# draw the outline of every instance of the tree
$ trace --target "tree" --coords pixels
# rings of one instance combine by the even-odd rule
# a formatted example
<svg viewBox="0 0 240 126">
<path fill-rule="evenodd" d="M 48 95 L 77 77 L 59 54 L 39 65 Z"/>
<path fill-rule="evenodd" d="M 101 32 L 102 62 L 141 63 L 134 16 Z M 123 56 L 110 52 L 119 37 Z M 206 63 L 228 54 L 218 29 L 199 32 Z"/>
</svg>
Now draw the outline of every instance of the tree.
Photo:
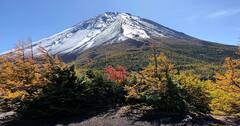
<svg viewBox="0 0 240 126">
<path fill-rule="evenodd" d="M 102 72 L 94 70 L 87 70 L 85 74 L 80 77 L 79 82 L 82 85 L 84 85 L 84 89 L 83 94 L 85 94 L 86 102 L 85 102 L 88 106 L 97 107 L 97 105 L 101 106 L 108 105 L 114 105 L 118 103 L 120 103 L 124 101 L 124 97 L 125 93 L 123 86 L 115 82 L 109 80 Z"/>
<path fill-rule="evenodd" d="M 179 74 L 175 74 L 174 77 L 175 82 L 177 82 L 181 87 L 183 89 L 182 96 L 184 99 L 187 106 L 190 111 L 198 112 L 209 113 L 210 111 L 211 110 L 209 105 L 212 99 L 211 98 L 208 88 L 209 81 L 200 80 L 197 76 L 191 73 L 185 72 L 180 72 Z"/>
<path fill-rule="evenodd" d="M 208 94 L 204 86 L 205 83 L 201 81 L 196 77 L 191 74 L 185 73 L 176 72 L 173 65 L 162 52 L 160 55 L 154 55 L 150 59 L 151 63 L 144 70 L 139 72 L 135 74 L 136 79 L 133 78 L 130 85 L 126 85 L 125 89 L 126 89 L 128 93 L 127 97 L 128 101 L 132 101 L 149 105 L 156 109 L 167 112 L 178 112 L 183 113 L 191 111 L 198 112 L 202 112 L 206 113 L 210 110 L 208 106 L 210 99 Z"/>
<path fill-rule="evenodd" d="M 138 83 L 132 84 L 130 85 L 125 87 L 128 92 L 127 100 L 132 100 L 136 99 L 149 105 L 157 109 L 170 112 L 183 112 L 187 109 L 185 109 L 185 105 L 180 94 L 181 90 L 176 83 L 173 82 L 172 76 L 175 72 L 173 68 L 173 66 L 163 53 L 159 53 L 161 54 L 159 56 L 153 55 L 150 59 L 151 62 L 148 67 L 147 67 L 142 71 L 141 71 L 136 74 L 137 82 Z"/>
<path fill-rule="evenodd" d="M 42 79 L 40 72 L 38 68 L 38 64 L 37 64 L 31 59 L 26 57 L 24 53 L 26 51 L 22 49 L 15 49 L 17 50 L 13 53 L 9 55 L 4 56 L 4 59 L 1 65 L 1 70 L 0 77 L 2 81 L 2 85 L 3 83 L 5 86 L 6 91 L 10 92 L 8 94 L 10 95 L 18 92 L 19 96 L 20 97 L 24 97 L 27 95 L 34 95 L 30 93 L 33 88 L 33 86 L 36 86 L 40 84 Z M 5 98 L 7 98 L 14 99 L 14 97 L 10 97 L 6 96 Z M 18 97 L 17 95 L 14 96 Z"/>
<path fill-rule="evenodd" d="M 37 58 L 33 58 L 33 54 L 29 55 L 29 52 L 33 52 L 30 50 L 33 48 L 28 48 L 29 46 L 21 43 L 14 51 L 1 57 L 2 59 L 0 67 L 1 71 L 0 76 L 1 83 L 1 87 L 0 87 L 5 93 L 1 94 L 1 98 L 11 101 L 17 101 L 22 100 L 29 97 L 36 97 L 40 94 L 40 90 L 42 86 L 46 85 L 49 80 L 46 76 L 49 72 L 51 72 L 53 67 L 57 65 L 62 65 L 62 64 L 58 59 L 51 56 L 45 52 L 40 53 L 38 57 Z"/>
<path fill-rule="evenodd" d="M 229 57 L 227 57 L 223 65 L 223 71 L 217 71 L 216 74 L 216 82 L 221 89 L 226 91 L 227 92 L 233 92 L 240 93 L 240 64 L 240 60 L 237 59 L 235 60 Z"/>
<path fill-rule="evenodd" d="M 83 89 L 82 86 L 77 84 L 77 77 L 76 75 L 74 66 L 69 66 L 65 65 L 67 66 L 55 66 L 53 67 L 51 72 L 47 73 L 46 77 L 48 80 L 47 84 L 40 88 L 38 89 L 41 89 L 41 94 L 36 97 L 25 99 L 20 103 L 20 105 L 17 110 L 22 116 L 29 117 L 48 117 L 52 116 L 69 115 L 78 113 L 82 106 L 82 95 L 81 93 Z"/>
<path fill-rule="evenodd" d="M 226 115 L 224 114 L 233 115 L 240 115 L 240 60 L 238 59 L 233 59 L 229 57 L 227 57 L 222 67 L 223 68 L 216 71 L 216 77 L 215 75 L 216 81 L 210 86 L 212 97 L 213 95 L 213 99 L 210 106 L 212 107 L 213 111 L 213 113 L 217 114 Z"/>
<path fill-rule="evenodd" d="M 115 68 L 111 67 L 113 66 L 109 66 L 105 68 L 105 72 L 107 75 L 109 80 L 115 81 L 119 83 L 121 83 L 125 81 L 126 81 L 127 77 L 127 73 L 126 69 L 122 66 L 118 66 Z"/>
</svg>

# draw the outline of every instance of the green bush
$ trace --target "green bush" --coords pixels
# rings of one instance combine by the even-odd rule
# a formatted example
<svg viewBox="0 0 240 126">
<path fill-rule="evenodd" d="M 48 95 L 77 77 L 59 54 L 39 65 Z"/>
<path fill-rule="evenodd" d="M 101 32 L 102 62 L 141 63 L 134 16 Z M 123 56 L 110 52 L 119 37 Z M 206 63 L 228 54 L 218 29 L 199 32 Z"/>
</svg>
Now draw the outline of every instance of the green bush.
<svg viewBox="0 0 240 126">
<path fill-rule="evenodd" d="M 194 75 L 190 73 L 181 73 L 174 76 L 175 82 L 176 83 L 179 85 L 182 90 L 182 96 L 187 105 L 188 111 L 200 112 L 204 113 L 208 113 L 210 112 L 210 108 L 209 103 L 210 105 L 211 99 L 210 94 L 207 85 L 208 85 L 208 81 L 201 80 L 195 75 Z"/>
<path fill-rule="evenodd" d="M 81 94 L 83 87 L 77 83 L 77 76 L 75 75 L 74 66 L 69 67 L 67 66 L 62 68 L 60 67 L 55 67 L 53 71 L 47 75 L 48 77 L 49 83 L 45 86 L 40 89 L 42 95 L 31 98 L 26 99 L 22 101 L 18 110 L 19 113 L 24 116 L 39 117 L 46 117 L 58 115 L 69 115 L 74 113 L 78 111 L 75 111 L 81 109 L 81 100 L 82 102 Z"/>
<path fill-rule="evenodd" d="M 105 108 L 110 106 L 114 106 L 114 105 L 123 101 L 124 99 L 124 95 L 123 88 L 119 85 L 105 79 L 104 75 L 100 72 L 90 70 L 86 72 L 86 74 L 78 78 L 75 73 L 74 66 L 69 67 L 67 66 L 62 68 L 58 67 L 54 68 L 53 72 L 48 75 L 49 83 L 45 86 L 40 89 L 41 95 L 33 98 L 29 98 L 22 101 L 18 109 L 19 114 L 25 117 L 33 117 L 33 118 L 58 116 L 62 116 L 87 113 L 91 110 L 95 110 L 97 108 Z"/>
<path fill-rule="evenodd" d="M 166 87 L 165 91 L 158 90 L 154 91 L 151 91 L 152 93 L 148 95 L 144 96 L 144 101 L 147 105 L 151 106 L 155 109 L 166 112 L 173 112 L 184 113 L 188 111 L 187 105 L 183 95 L 183 92 L 185 92 L 185 90 L 181 88 L 178 84 L 174 83 L 172 79 L 170 78 L 169 77 L 166 83 Z"/>
<path fill-rule="evenodd" d="M 149 106 L 151 106 L 153 109 L 165 112 L 172 112 L 183 113 L 194 112 L 209 113 L 210 111 L 209 104 L 211 100 L 208 93 L 199 85 L 202 84 L 200 80 L 186 83 L 186 82 L 182 80 L 172 79 L 170 76 L 165 83 L 166 86 L 164 90 L 156 90 L 151 87 L 146 86 L 142 86 L 141 84 L 137 85 L 145 88 L 134 87 L 138 89 L 138 92 L 144 92 L 144 95 L 138 94 L 138 97 L 132 97 L 128 99 L 129 104 L 130 103 L 138 104 L 140 103 Z M 183 79 L 191 79 L 191 77 L 187 77 L 185 78 L 180 78 Z"/>
<path fill-rule="evenodd" d="M 117 103 L 121 103 L 124 102 L 124 97 L 125 93 L 123 87 L 120 85 L 115 83 L 115 82 L 107 80 L 103 73 L 98 71 L 89 70 L 85 73 L 87 74 L 83 76 L 79 79 L 79 83 L 81 83 L 81 85 L 84 85 L 84 94 L 87 94 L 86 99 L 87 97 L 87 101 L 85 103 L 89 106 L 95 107 L 99 106 L 99 107 L 107 105 L 113 105 Z"/>
</svg>

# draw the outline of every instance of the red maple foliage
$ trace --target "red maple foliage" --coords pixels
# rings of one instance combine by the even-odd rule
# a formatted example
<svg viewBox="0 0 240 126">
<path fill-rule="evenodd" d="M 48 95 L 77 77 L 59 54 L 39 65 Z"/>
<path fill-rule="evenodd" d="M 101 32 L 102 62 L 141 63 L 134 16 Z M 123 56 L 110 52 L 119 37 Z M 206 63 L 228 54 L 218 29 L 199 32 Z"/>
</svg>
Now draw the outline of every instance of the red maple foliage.
<svg viewBox="0 0 240 126">
<path fill-rule="evenodd" d="M 118 65 L 120 66 L 118 66 L 115 68 L 111 66 L 109 66 L 105 68 L 105 72 L 107 75 L 109 80 L 118 81 L 122 82 L 122 81 L 126 80 L 127 76 L 127 72 L 125 68 L 125 67 Z"/>
</svg>

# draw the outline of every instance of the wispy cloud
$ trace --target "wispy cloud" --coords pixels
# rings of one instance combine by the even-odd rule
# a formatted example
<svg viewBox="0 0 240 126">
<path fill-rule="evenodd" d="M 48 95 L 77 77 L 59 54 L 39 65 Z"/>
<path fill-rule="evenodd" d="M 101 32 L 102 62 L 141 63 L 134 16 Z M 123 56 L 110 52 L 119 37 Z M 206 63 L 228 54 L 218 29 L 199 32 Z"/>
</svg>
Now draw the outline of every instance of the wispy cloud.
<svg viewBox="0 0 240 126">
<path fill-rule="evenodd" d="M 215 18 L 227 16 L 232 16 L 240 14 L 240 8 L 238 9 L 230 9 L 222 10 L 211 13 L 206 17 L 210 18 Z"/>
</svg>

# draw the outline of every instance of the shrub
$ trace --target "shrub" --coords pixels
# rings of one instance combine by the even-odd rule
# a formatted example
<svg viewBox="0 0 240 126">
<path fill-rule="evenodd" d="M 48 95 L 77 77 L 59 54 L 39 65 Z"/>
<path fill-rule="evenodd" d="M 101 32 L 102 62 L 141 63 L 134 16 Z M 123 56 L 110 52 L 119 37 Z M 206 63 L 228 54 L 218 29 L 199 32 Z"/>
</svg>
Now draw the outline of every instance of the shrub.
<svg viewBox="0 0 240 126">
<path fill-rule="evenodd" d="M 107 79 L 102 72 L 92 70 L 88 70 L 87 72 L 86 70 L 86 75 L 82 76 L 79 80 L 79 83 L 84 86 L 84 90 L 83 94 L 87 94 L 86 97 L 87 97 L 86 104 L 88 104 L 88 106 L 96 107 L 97 106 L 114 105 L 117 103 L 121 103 L 124 101 L 124 97 L 125 93 L 123 88 L 121 85 L 117 84 L 114 82 Z"/>
<path fill-rule="evenodd" d="M 211 112 L 209 111 L 211 110 L 209 105 L 212 99 L 211 98 L 207 85 L 208 85 L 208 81 L 202 81 L 197 77 L 194 75 L 190 73 L 181 73 L 174 76 L 175 82 L 179 85 L 181 89 L 183 89 L 182 95 L 184 99 L 187 104 L 188 110 L 191 111 L 207 113 Z"/>
<path fill-rule="evenodd" d="M 115 68 L 111 67 L 113 66 L 109 66 L 105 68 L 105 73 L 107 74 L 108 80 L 117 81 L 115 82 L 121 83 L 125 81 L 126 81 L 127 77 L 127 73 L 126 69 L 122 66 L 118 66 Z"/>
<path fill-rule="evenodd" d="M 104 109 L 115 105 L 124 101 L 124 94 L 123 87 L 114 83 L 115 82 L 108 81 L 102 73 L 97 71 L 88 70 L 85 74 L 78 78 L 75 73 L 74 66 L 66 66 L 62 67 L 56 66 L 47 76 L 49 83 L 41 89 L 41 95 L 37 97 L 30 99 L 25 99 L 20 105 L 18 111 L 22 116 L 27 117 L 41 117 L 62 116 L 78 114 L 83 114 L 93 110 Z"/>
<path fill-rule="evenodd" d="M 73 114 L 77 112 L 81 109 L 81 104 L 82 100 L 81 93 L 83 89 L 83 87 L 82 86 L 77 84 L 77 78 L 75 74 L 74 67 L 74 66 L 67 67 L 69 66 L 62 67 L 56 66 L 52 71 L 52 72 L 47 75 L 49 81 L 48 84 L 40 89 L 41 93 L 41 95 L 36 97 L 26 99 L 22 102 L 21 103 L 18 109 L 18 112 L 25 117 L 44 117 L 65 115 L 69 115 Z"/>
</svg>

